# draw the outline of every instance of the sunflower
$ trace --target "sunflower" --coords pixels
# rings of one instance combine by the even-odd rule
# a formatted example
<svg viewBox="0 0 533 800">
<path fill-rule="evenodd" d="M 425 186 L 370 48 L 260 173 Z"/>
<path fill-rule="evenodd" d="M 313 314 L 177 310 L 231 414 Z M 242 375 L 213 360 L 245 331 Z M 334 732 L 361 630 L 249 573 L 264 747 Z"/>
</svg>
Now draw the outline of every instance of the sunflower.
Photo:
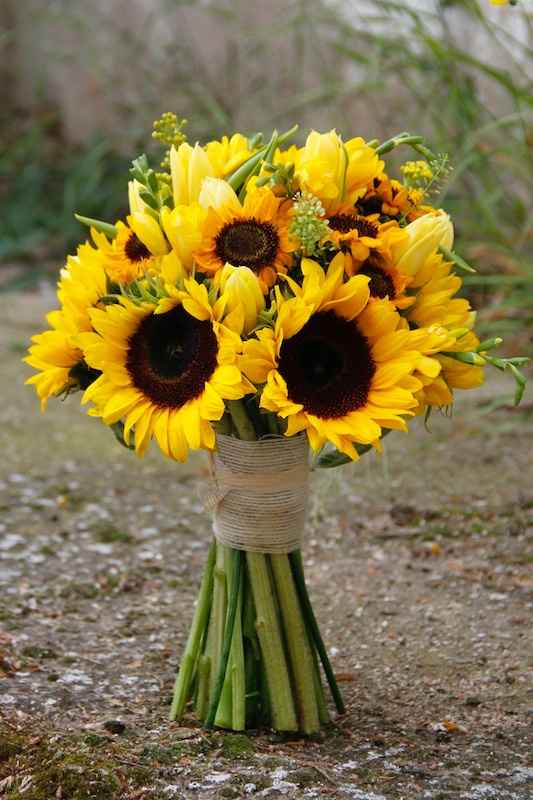
<svg viewBox="0 0 533 800">
<path fill-rule="evenodd" d="M 436 325 L 432 325 L 426 331 L 432 338 L 431 342 L 426 335 L 425 343 L 419 348 L 424 351 L 415 373 L 422 385 L 416 396 L 419 404 L 418 413 L 422 413 L 427 406 L 451 406 L 454 401 L 453 389 L 477 388 L 484 382 L 484 372 L 483 367 L 462 362 L 447 354 L 463 352 L 475 352 L 480 343 L 478 337 L 470 330 L 449 331 Z"/>
<path fill-rule="evenodd" d="M 405 290 L 412 279 L 396 268 L 392 262 L 391 246 L 405 238 L 403 230 L 393 221 L 380 225 L 378 215 L 360 216 L 353 207 L 335 205 L 326 212 L 329 231 L 328 239 L 343 253 L 345 272 L 350 277 L 356 274 L 365 275 L 370 278 L 369 286 L 371 298 L 389 298 L 397 308 L 405 308 L 413 303 L 415 299 L 406 295 Z"/>
<path fill-rule="evenodd" d="M 383 172 L 379 177 L 374 178 L 367 188 L 366 193 L 357 200 L 357 207 L 361 215 L 376 214 L 382 217 L 395 218 L 403 216 L 410 221 L 432 209 L 428 206 L 421 207 L 423 192 L 418 189 L 409 188 L 396 180 L 390 178 Z"/>
<path fill-rule="evenodd" d="M 150 269 L 157 267 L 157 257 L 168 253 L 169 247 L 157 221 L 146 213 L 136 212 L 127 217 L 128 225 L 120 221 L 116 223 L 117 235 L 113 240 L 109 241 L 105 235 L 92 229 L 92 237 L 97 247 L 102 253 L 104 267 L 107 275 L 113 283 L 126 285 L 144 274 Z"/>
<path fill-rule="evenodd" d="M 353 206 L 334 204 L 330 207 L 326 207 L 326 219 L 329 230 L 328 238 L 337 248 L 350 253 L 355 259 L 361 262 L 368 258 L 371 250 L 379 247 L 381 243 L 379 236 L 380 228 L 377 215 L 366 217 L 358 214 Z"/>
<path fill-rule="evenodd" d="M 435 325 L 440 325 L 449 329 L 464 328 L 472 328 L 474 317 L 469 301 L 455 296 L 462 286 L 462 279 L 453 273 L 453 264 L 447 261 L 437 252 L 433 252 L 425 261 L 422 266 L 414 275 L 410 287 L 415 293 L 415 302 L 407 313 L 407 319 L 419 327 Z"/>
<path fill-rule="evenodd" d="M 207 217 L 203 227 L 203 246 L 193 254 L 199 269 L 204 272 L 212 274 L 223 268 L 226 263 L 236 266 L 246 266 L 254 272 L 259 280 L 264 293 L 276 282 L 278 274 L 285 274 L 291 262 L 295 244 L 289 240 L 288 228 L 290 223 L 289 211 L 290 203 L 276 196 L 267 188 L 253 189 L 247 193 L 242 205 L 231 187 L 223 181 L 207 178 L 199 201 L 207 210 Z"/>
<path fill-rule="evenodd" d="M 343 259 L 341 253 L 333 259 L 326 274 L 316 262 L 304 258 L 302 265 L 304 277 L 302 288 L 287 278 L 295 297 L 287 300 L 277 291 L 278 316 L 274 330 L 266 328 L 257 332 L 257 338 L 245 341 L 242 362 L 243 372 L 257 385 L 263 385 L 260 406 L 287 419 L 287 436 L 306 430 L 312 449 L 319 450 L 328 440 L 354 460 L 358 456 L 353 443 L 376 444 L 382 434 L 382 427 L 407 429 L 403 417 L 411 415 L 417 404 L 413 394 L 422 384 L 411 376 L 421 353 L 411 347 L 411 332 L 400 329 L 401 319 L 391 303 L 384 299 L 369 303 L 369 277 L 358 274 L 343 283 Z"/>
<path fill-rule="evenodd" d="M 484 372 L 482 367 L 461 362 L 443 353 L 476 351 L 480 342 L 471 329 L 475 321 L 475 315 L 467 299 L 454 297 L 462 286 L 462 279 L 453 273 L 453 264 L 444 260 L 438 252 L 434 252 L 426 260 L 423 265 L 415 274 L 409 288 L 414 294 L 414 304 L 406 311 L 406 321 L 412 326 L 430 331 L 435 335 L 432 346 L 421 347 L 426 357 L 438 364 L 438 372 L 417 373 L 424 387 L 417 394 L 421 411 L 427 405 L 445 406 L 453 404 L 453 389 L 476 388 L 484 382 Z M 435 337 L 441 336 L 440 343 Z"/>
<path fill-rule="evenodd" d="M 346 269 L 347 275 L 365 275 L 370 279 L 369 284 L 370 295 L 372 299 L 382 299 L 386 298 L 392 302 L 395 307 L 402 310 L 407 308 L 415 302 L 415 298 L 407 294 L 407 289 L 412 279 L 400 271 L 385 254 L 377 250 L 373 250 L 363 262 L 358 263 L 353 259 L 347 259 Z"/>
<path fill-rule="evenodd" d="M 205 287 L 190 278 L 171 308 L 166 304 L 160 308 L 154 303 L 135 304 L 124 297 L 119 303 L 92 312 L 91 317 L 95 332 L 82 335 L 80 339 L 87 363 L 102 374 L 85 392 L 81 402 L 93 401 L 94 407 L 88 412 L 110 426 L 120 420 L 124 420 L 124 439 L 128 443 L 133 428 L 136 453 L 143 456 L 153 436 L 166 456 L 182 461 L 186 460 L 189 449 L 215 448 L 215 434 L 210 423 L 220 419 L 225 411 L 224 399 L 239 399 L 254 389 L 237 368 L 237 355 L 241 345 L 240 337 L 218 321 L 224 302 L 223 296 L 212 307 Z"/>
<path fill-rule="evenodd" d="M 77 255 L 68 257 L 66 266 L 61 273 L 57 293 L 62 309 L 50 312 L 46 317 L 51 329 L 34 336 L 28 354 L 24 361 L 39 371 L 25 382 L 33 385 L 41 402 L 41 409 L 45 409 L 49 398 L 76 387 L 84 388 L 98 376 L 89 369 L 83 360 L 83 355 L 77 340 L 79 333 L 92 330 L 89 310 L 94 308 L 107 291 L 107 283 L 100 253 L 87 242 L 78 248 Z"/>
</svg>

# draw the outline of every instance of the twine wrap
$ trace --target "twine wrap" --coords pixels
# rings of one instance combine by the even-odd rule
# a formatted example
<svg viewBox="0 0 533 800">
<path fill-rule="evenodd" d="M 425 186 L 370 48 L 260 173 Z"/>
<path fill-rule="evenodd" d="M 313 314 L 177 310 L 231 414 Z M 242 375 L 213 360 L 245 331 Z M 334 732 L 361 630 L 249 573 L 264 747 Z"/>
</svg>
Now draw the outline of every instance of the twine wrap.
<svg viewBox="0 0 533 800">
<path fill-rule="evenodd" d="M 214 510 L 213 530 L 218 541 L 235 549 L 263 553 L 288 553 L 301 547 L 305 520 L 309 471 L 308 442 L 304 433 L 293 437 L 273 437 L 250 442 L 224 435 L 217 435 L 217 449 L 213 456 L 213 486 L 206 505 Z"/>
</svg>

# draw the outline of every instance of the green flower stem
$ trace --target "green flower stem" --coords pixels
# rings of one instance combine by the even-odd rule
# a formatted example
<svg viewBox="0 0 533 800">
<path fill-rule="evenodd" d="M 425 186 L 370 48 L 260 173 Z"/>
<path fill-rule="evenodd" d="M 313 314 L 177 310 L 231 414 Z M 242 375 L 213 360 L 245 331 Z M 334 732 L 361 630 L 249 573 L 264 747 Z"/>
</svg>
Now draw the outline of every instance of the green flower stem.
<svg viewBox="0 0 533 800">
<path fill-rule="evenodd" d="M 232 718 L 234 730 L 244 730 L 246 726 L 246 680 L 242 622 L 243 591 L 244 583 L 243 576 L 241 573 L 237 609 L 230 656 L 231 662 L 232 700 Z M 241 555 L 244 561 L 244 554 Z"/>
<path fill-rule="evenodd" d="M 237 607 L 234 624 L 228 663 L 225 674 L 224 683 L 214 722 L 215 725 L 236 730 L 244 730 L 246 721 L 245 711 L 246 699 L 246 684 L 243 639 L 242 618 L 243 594 L 243 571 L 242 568 L 239 584 L 236 588 L 238 593 L 237 600 Z M 224 552 L 228 582 L 228 595 L 231 599 L 234 588 L 235 579 L 233 565 L 236 551 L 226 546 Z M 228 626 L 229 609 L 226 624 Z M 239 558 L 243 559 L 242 553 Z"/>
<path fill-rule="evenodd" d="M 315 691 L 318 709 L 320 724 L 322 725 L 330 723 L 330 716 L 328 711 L 323 688 L 316 648 L 313 645 L 312 650 L 314 669 L 314 677 Z"/>
<path fill-rule="evenodd" d="M 205 725 L 211 727 L 214 723 L 224 684 L 231 648 L 241 586 L 242 563 L 243 557 L 242 551 L 232 549 L 231 554 L 233 563 L 230 577 L 228 581 L 228 587 L 229 591 L 227 617 L 223 631 L 223 639 L 220 658 L 216 671 L 216 678 L 210 700 L 209 708 Z M 223 557 L 225 548 L 218 544 L 217 551 L 221 552 Z"/>
<path fill-rule="evenodd" d="M 345 708 L 325 646 L 320 633 L 318 625 L 306 587 L 301 552 L 297 550 L 289 554 L 289 558 L 291 565 L 302 608 L 307 629 L 313 641 L 320 658 L 338 713 L 345 713 Z"/>
<path fill-rule="evenodd" d="M 170 720 L 180 719 L 189 696 L 203 636 L 209 615 L 213 584 L 213 575 L 216 553 L 216 544 L 214 540 L 210 547 L 207 562 L 202 581 L 197 604 L 185 651 L 176 680 L 170 715 Z"/>
<path fill-rule="evenodd" d="M 412 135 L 406 132 L 403 132 L 380 144 L 376 149 L 376 152 L 379 156 L 385 154 L 391 151 L 397 147 L 405 144 L 410 145 L 419 152 L 423 152 L 428 157 L 433 155 L 429 149 L 423 146 L 424 140 L 422 136 L 418 135 Z"/>
<path fill-rule="evenodd" d="M 317 732 L 320 726 L 318 706 L 316 701 L 314 667 L 312 651 L 307 634 L 298 596 L 295 586 L 287 554 L 272 554 L 270 558 L 278 600 L 280 606 L 294 684 L 299 716 L 300 729 L 305 733 L 309 734 Z"/>
<path fill-rule="evenodd" d="M 210 698 L 212 698 L 218 674 L 219 667 L 223 644 L 226 618 L 227 583 L 226 578 L 223 547 L 216 541 L 216 559 L 213 574 L 213 592 L 212 607 L 209 624 L 208 653 L 211 657 L 210 690 Z"/>
<path fill-rule="evenodd" d="M 272 581 L 269 572 L 267 557 L 260 553 L 247 552 L 246 556 L 256 611 L 256 628 L 262 653 L 271 709 L 271 719 L 272 727 L 279 731 L 297 731 L 298 727 L 288 670 L 284 652 L 281 630 L 274 601 Z"/>
<path fill-rule="evenodd" d="M 220 727 L 232 729 L 232 685 L 229 676 L 229 664 L 228 662 L 216 712 L 214 723 Z M 223 552 L 224 567 L 227 583 L 227 595 L 230 599 L 233 589 L 232 583 L 233 579 L 233 573 L 232 550 L 218 543 L 217 547 Z M 228 618 L 228 611 L 226 611 L 224 637 L 222 641 L 222 648 L 224 647 Z M 209 707 L 211 707 L 215 683 L 212 681 L 212 690 Z M 205 721 L 207 725 L 207 714 Z M 231 659 L 231 650 L 230 652 L 230 661 Z"/>
<path fill-rule="evenodd" d="M 232 429 L 232 422 L 231 417 L 228 413 L 224 413 L 221 419 L 217 421 L 212 423 L 213 428 L 216 433 L 226 435 L 231 435 Z"/>
<path fill-rule="evenodd" d="M 267 423 L 269 433 L 275 435 L 279 435 L 280 433 L 277 416 L 274 412 L 269 412 L 265 415 Z"/>
<path fill-rule="evenodd" d="M 211 662 L 210 657 L 204 654 L 200 658 L 198 664 L 198 682 L 197 697 L 195 706 L 198 717 L 202 721 L 205 719 L 207 712 L 209 696 L 209 689 Z"/>
<path fill-rule="evenodd" d="M 257 438 L 255 430 L 251 421 L 249 418 L 242 400 L 228 400 L 226 403 L 233 423 L 240 439 L 247 441 L 255 441 Z"/>
<path fill-rule="evenodd" d="M 283 134 L 278 134 L 278 132 L 274 131 L 268 144 L 264 146 L 240 165 L 235 171 L 226 177 L 226 180 L 233 189 L 237 191 L 261 164 L 267 155 L 294 135 L 298 129 L 298 125 L 295 125 Z"/>
</svg>

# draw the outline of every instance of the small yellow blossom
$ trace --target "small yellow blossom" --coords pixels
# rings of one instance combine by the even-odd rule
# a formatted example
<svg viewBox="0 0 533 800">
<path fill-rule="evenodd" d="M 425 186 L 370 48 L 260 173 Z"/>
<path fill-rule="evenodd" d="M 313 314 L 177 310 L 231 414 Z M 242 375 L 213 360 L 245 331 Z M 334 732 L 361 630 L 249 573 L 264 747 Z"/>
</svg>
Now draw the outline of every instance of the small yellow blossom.
<svg viewBox="0 0 533 800">
<path fill-rule="evenodd" d="M 413 182 L 418 183 L 431 180 L 433 177 L 433 171 L 427 162 L 423 160 L 418 160 L 416 161 L 409 161 L 401 165 L 400 169 L 405 178 L 409 179 Z"/>
</svg>

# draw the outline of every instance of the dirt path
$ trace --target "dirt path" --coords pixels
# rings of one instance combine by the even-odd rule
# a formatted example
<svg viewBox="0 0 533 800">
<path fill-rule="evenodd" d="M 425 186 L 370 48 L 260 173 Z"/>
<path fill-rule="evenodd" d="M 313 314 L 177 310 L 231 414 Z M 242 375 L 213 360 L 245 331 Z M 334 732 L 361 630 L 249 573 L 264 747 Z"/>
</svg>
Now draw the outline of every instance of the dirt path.
<svg viewBox="0 0 533 800">
<path fill-rule="evenodd" d="M 311 595 L 348 704 L 348 713 L 317 741 L 285 740 L 272 735 L 243 736 L 204 732 L 188 717 L 182 727 L 165 721 L 178 657 L 183 647 L 211 531 L 197 496 L 206 474 L 202 457 L 181 468 L 152 452 L 142 463 L 120 448 L 102 425 L 80 414 L 76 397 L 39 417 L 36 398 L 20 385 L 26 370 L 19 364 L 29 333 L 37 330 L 49 297 L 1 297 L 0 366 L 2 376 L 0 501 L 0 795 L 28 800 L 282 797 L 429 800 L 526 800 L 533 796 L 533 645 L 531 634 L 533 599 L 533 419 L 530 413 L 487 412 L 487 402 L 513 386 L 496 382 L 460 403 L 453 421 L 434 415 L 429 435 L 420 424 L 411 436 L 391 435 L 383 458 L 369 457 L 342 472 L 317 475 L 305 556 Z"/>
</svg>

